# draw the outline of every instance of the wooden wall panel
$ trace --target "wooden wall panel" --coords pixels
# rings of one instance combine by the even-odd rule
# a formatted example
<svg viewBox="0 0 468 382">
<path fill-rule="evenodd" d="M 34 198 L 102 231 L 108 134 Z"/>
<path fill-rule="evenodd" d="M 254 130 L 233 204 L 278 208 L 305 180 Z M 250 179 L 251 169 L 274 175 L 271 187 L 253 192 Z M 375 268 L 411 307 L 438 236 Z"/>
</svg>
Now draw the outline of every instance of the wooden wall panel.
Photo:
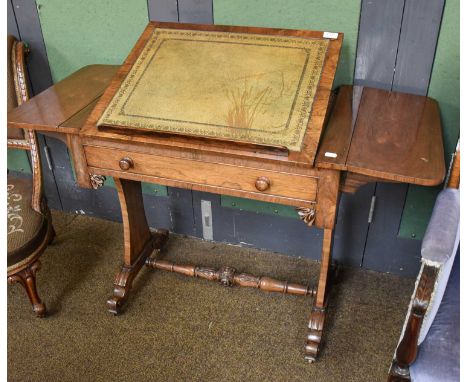
<svg viewBox="0 0 468 382">
<path fill-rule="evenodd" d="M 27 42 L 31 50 L 28 60 L 28 70 L 32 87 L 33 93 L 37 94 L 49 87 L 52 83 L 52 79 L 50 71 L 40 23 L 35 2 L 30 0 L 12 0 L 12 2 L 21 39 Z"/>
<path fill-rule="evenodd" d="M 360 86 L 367 86 L 390 90 L 392 85 L 395 64 L 397 55 L 399 38 L 401 23 L 405 1 L 403 0 L 376 0 L 372 1 L 362 1 L 358 43 L 355 68 L 354 80 L 354 84 Z"/>
<path fill-rule="evenodd" d="M 19 39 L 19 33 L 14 12 L 13 6 L 11 2 L 11 0 L 7 0 L 7 33 L 13 35 L 18 39 Z"/>
<path fill-rule="evenodd" d="M 148 13 L 149 19 L 154 21 L 171 22 L 179 22 L 178 5 L 178 0 L 148 0 Z"/>
<path fill-rule="evenodd" d="M 416 277 L 420 267 L 420 254 L 421 242 L 417 240 L 398 238 L 398 231 L 407 188 L 397 184 L 379 184 L 376 193 L 375 213 L 370 228 L 363 260 L 363 267 L 369 269 L 396 274 L 405 277 Z"/>
<path fill-rule="evenodd" d="M 396 91 L 422 95 L 426 95 L 428 88 L 431 75 L 434 56 L 444 5 L 444 0 L 406 0 L 404 11 L 404 15 L 402 23 L 394 78 L 392 86 L 392 90 Z"/>
<path fill-rule="evenodd" d="M 179 20 L 181 22 L 194 23 L 209 24 L 213 24 L 213 0 L 178 0 Z"/>
</svg>

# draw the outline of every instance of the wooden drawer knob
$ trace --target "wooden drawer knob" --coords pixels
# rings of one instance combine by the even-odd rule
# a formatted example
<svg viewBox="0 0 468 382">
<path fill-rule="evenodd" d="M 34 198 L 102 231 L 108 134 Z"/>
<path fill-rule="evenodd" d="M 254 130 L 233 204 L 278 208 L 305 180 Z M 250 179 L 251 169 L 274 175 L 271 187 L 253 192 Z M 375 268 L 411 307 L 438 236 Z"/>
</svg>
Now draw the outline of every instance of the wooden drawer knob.
<svg viewBox="0 0 468 382">
<path fill-rule="evenodd" d="M 128 170 L 133 167 L 133 161 L 132 159 L 128 157 L 124 157 L 119 161 L 119 165 L 121 169 L 125 171 Z"/>
<path fill-rule="evenodd" d="M 270 186 L 270 181 L 267 177 L 263 176 L 259 177 L 258 177 L 255 183 L 255 187 L 260 191 L 266 191 Z"/>
</svg>

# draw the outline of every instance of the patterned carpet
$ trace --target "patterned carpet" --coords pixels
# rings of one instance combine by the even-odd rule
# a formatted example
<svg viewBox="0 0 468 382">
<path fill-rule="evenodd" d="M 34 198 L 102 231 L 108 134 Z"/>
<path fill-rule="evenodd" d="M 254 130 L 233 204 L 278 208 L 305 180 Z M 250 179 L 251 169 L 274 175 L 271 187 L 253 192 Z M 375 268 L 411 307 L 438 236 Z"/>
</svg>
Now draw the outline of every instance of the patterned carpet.
<svg viewBox="0 0 468 382">
<path fill-rule="evenodd" d="M 320 361 L 309 365 L 301 358 L 311 301 L 307 298 L 268 293 L 248 288 L 223 288 L 212 282 L 194 279 L 166 272 L 144 269 L 134 283 L 134 290 L 123 315 L 115 317 L 106 312 L 105 302 L 111 291 L 113 279 L 121 261 L 122 247 L 122 225 L 98 219 L 53 212 L 57 238 L 42 256 L 42 268 L 38 274 L 38 289 L 49 310 L 49 316 L 43 320 L 34 317 L 25 294 L 20 285 L 8 286 L 8 381 L 15 381 L 259 381 L 384 381 L 398 339 L 414 281 L 371 271 L 344 269 L 332 294 L 326 326 L 325 343 Z M 304 283 L 316 277 L 319 263 L 313 261 L 266 252 L 173 235 L 162 255 L 165 259 L 210 266 L 231 265 L 241 271 Z"/>
</svg>

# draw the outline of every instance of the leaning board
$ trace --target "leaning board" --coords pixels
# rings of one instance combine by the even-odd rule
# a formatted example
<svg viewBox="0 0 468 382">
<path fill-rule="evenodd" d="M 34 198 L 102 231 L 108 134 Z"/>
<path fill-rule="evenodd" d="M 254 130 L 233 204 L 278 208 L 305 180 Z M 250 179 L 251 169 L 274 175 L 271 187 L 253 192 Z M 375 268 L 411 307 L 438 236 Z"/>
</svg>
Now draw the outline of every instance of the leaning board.
<svg viewBox="0 0 468 382">
<path fill-rule="evenodd" d="M 319 37 L 282 36 L 270 34 L 159 28 L 154 28 L 144 47 L 97 123 L 101 127 L 153 130 L 157 132 L 241 142 L 285 148 L 291 151 L 301 151 L 314 105 L 315 97 L 326 60 L 330 39 Z M 320 136 L 322 126 L 317 125 L 314 136 Z"/>
</svg>

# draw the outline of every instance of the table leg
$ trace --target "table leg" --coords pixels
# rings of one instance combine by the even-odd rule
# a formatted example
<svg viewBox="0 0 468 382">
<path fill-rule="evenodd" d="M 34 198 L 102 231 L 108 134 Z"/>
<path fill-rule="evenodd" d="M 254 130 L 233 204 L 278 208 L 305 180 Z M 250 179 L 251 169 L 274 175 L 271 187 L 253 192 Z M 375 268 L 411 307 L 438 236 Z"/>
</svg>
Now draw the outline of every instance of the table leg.
<svg viewBox="0 0 468 382">
<path fill-rule="evenodd" d="M 151 233 L 146 219 L 141 188 L 141 182 L 115 178 L 115 182 L 121 207 L 124 233 L 124 262 L 120 270 L 117 274 L 114 283 L 113 295 L 107 301 L 108 310 L 114 314 L 119 314 L 125 301 L 127 300 L 133 281 L 148 257 L 155 249 L 159 249 L 166 243 L 168 236 L 168 230 L 159 230 L 153 234 Z"/>
<path fill-rule="evenodd" d="M 299 208 L 298 212 L 302 220 L 308 225 L 323 229 L 323 238 L 321 264 L 320 273 L 316 293 L 313 299 L 312 309 L 308 326 L 308 330 L 305 348 L 305 357 L 310 363 L 316 360 L 320 351 L 326 314 L 328 296 L 331 285 L 331 254 L 333 239 L 333 234 L 339 201 L 340 172 L 333 170 L 319 170 L 320 176 L 318 183 L 317 195 L 317 199 L 315 204 L 309 208 Z"/>
<path fill-rule="evenodd" d="M 305 348 L 305 359 L 310 362 L 312 362 L 316 360 L 319 354 L 325 320 L 326 315 L 328 294 L 331 285 L 330 276 L 330 269 L 331 251 L 333 239 L 333 229 L 324 229 L 321 264 L 319 279 L 317 288 L 317 292 L 313 300 L 312 309 L 308 326 L 308 330 Z"/>
</svg>

